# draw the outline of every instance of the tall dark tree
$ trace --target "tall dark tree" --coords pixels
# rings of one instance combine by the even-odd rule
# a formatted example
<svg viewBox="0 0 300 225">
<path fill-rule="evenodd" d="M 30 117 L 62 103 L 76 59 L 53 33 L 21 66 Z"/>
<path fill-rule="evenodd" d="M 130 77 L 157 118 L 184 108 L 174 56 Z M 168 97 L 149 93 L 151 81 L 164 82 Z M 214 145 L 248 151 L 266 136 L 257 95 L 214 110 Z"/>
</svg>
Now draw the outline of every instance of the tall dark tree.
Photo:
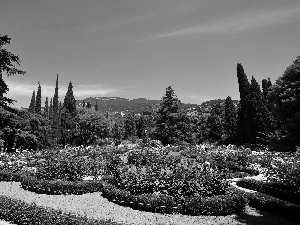
<svg viewBox="0 0 300 225">
<path fill-rule="evenodd" d="M 97 100 L 96 103 L 94 107 L 95 109 L 95 111 L 99 111 L 99 108 Z"/>
<path fill-rule="evenodd" d="M 44 109 L 44 114 L 45 118 L 49 119 L 49 108 L 48 97 L 46 97 Z"/>
<path fill-rule="evenodd" d="M 224 132 L 224 108 L 220 103 L 216 103 L 218 104 L 213 105 L 211 112 L 207 119 L 206 123 L 207 129 L 207 138 L 211 141 L 217 141 L 221 140 L 221 138 Z"/>
<path fill-rule="evenodd" d="M 42 100 L 41 93 L 41 89 L 40 82 L 38 82 L 38 89 L 36 97 L 35 106 L 35 112 L 39 114 L 41 114 L 41 98 Z"/>
<path fill-rule="evenodd" d="M 135 136 L 136 136 L 137 131 L 136 128 L 136 119 L 133 113 L 130 113 L 127 115 L 126 116 L 124 124 L 124 138 L 129 140 L 130 139 Z"/>
<path fill-rule="evenodd" d="M 20 74 L 24 75 L 26 72 L 22 70 L 17 69 L 14 65 L 20 65 L 20 61 L 19 56 L 15 55 L 12 53 L 3 48 L 4 45 L 10 44 L 11 38 L 10 38 L 6 35 L 2 36 L 0 33 L 0 107 L 9 108 L 11 108 L 7 106 L 12 103 L 13 103 L 13 100 L 4 96 L 9 90 L 9 89 L 7 85 L 3 79 L 3 74 L 5 74 L 8 76 L 14 75 L 16 74 Z"/>
<path fill-rule="evenodd" d="M 51 97 L 50 101 L 49 110 L 49 120 L 52 121 L 53 119 L 53 101 Z"/>
<path fill-rule="evenodd" d="M 77 114 L 76 116 L 76 101 L 73 94 L 73 87 L 71 81 L 70 82 L 68 88 L 68 90 L 64 99 L 63 108 L 61 112 L 61 133 L 62 143 L 65 144 L 72 144 L 75 131 Z"/>
<path fill-rule="evenodd" d="M 225 111 L 225 120 L 224 127 L 225 133 L 228 138 L 231 138 L 235 136 L 237 131 L 237 111 L 235 106 L 230 96 L 228 96 L 225 101 L 225 107 L 224 105 Z"/>
<path fill-rule="evenodd" d="M 243 67 L 239 62 L 237 65 L 237 73 L 239 88 L 240 95 L 240 99 L 238 113 L 238 127 L 239 141 L 243 142 L 247 142 L 248 133 L 250 132 L 249 122 L 247 114 L 248 114 L 247 110 L 248 106 L 250 91 L 250 84 L 244 71 Z"/>
<path fill-rule="evenodd" d="M 267 81 L 267 79 L 263 79 L 262 82 L 262 92 L 265 99 L 267 99 L 268 92 L 270 91 L 270 86 L 271 88 L 272 84 L 270 80 L 270 79 L 269 77 Z"/>
<path fill-rule="evenodd" d="M 36 107 L 35 99 L 36 101 L 35 96 L 35 89 L 32 94 L 32 96 L 28 111 L 32 113 L 36 112 L 35 111 L 35 105 Z"/>
<path fill-rule="evenodd" d="M 68 90 L 64 99 L 63 107 L 67 110 L 67 112 L 73 115 L 75 115 L 76 111 L 76 101 L 73 94 L 73 89 L 72 91 L 73 87 L 71 80 L 68 87 Z"/>
<path fill-rule="evenodd" d="M 57 117 L 59 106 L 59 102 L 58 97 L 59 99 L 58 94 L 58 88 L 59 90 L 58 85 L 58 73 L 57 76 L 55 89 L 55 91 L 53 99 L 53 111 L 54 119 L 56 115 Z"/>
<path fill-rule="evenodd" d="M 290 146 L 291 152 L 296 150 L 296 146 L 300 146 L 300 56 L 297 56 L 293 64 L 286 68 L 285 73 L 276 80 L 275 84 L 271 87 L 271 91 L 268 96 L 269 103 L 272 111 L 276 116 L 276 117 L 283 125 L 287 132 L 287 137 L 286 135 L 287 142 Z"/>
</svg>

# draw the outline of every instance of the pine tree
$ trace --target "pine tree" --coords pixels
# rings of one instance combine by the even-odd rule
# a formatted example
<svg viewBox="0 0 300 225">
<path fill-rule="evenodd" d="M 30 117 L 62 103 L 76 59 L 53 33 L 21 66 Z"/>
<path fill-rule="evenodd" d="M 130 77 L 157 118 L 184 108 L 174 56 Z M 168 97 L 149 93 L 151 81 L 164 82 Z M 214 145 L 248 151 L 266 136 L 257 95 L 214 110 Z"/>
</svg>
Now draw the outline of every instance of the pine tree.
<svg viewBox="0 0 300 225">
<path fill-rule="evenodd" d="M 30 104 L 29 109 L 28 111 L 34 113 L 35 111 L 35 91 L 34 89 L 32 96 Z"/>
<path fill-rule="evenodd" d="M 124 130 L 124 137 L 125 139 L 129 139 L 135 136 L 136 136 L 136 121 L 135 117 L 133 113 L 129 113 L 126 117 L 125 119 Z"/>
<path fill-rule="evenodd" d="M 52 97 L 50 101 L 49 112 L 49 120 L 52 121 L 53 119 L 53 102 Z"/>
<path fill-rule="evenodd" d="M 15 67 L 15 64 L 20 65 L 20 61 L 19 56 L 15 55 L 12 53 L 3 48 L 4 45 L 10 44 L 10 40 L 12 39 L 5 35 L 2 36 L 0 33 L 0 107 L 3 107 L 7 109 L 11 109 L 8 105 L 13 103 L 15 101 L 11 99 L 3 96 L 5 93 L 6 95 L 9 90 L 9 89 L 7 85 L 3 79 L 3 75 L 5 72 L 7 76 L 11 76 L 17 74 L 22 74 L 22 75 L 26 74 L 26 72 L 18 69 Z"/>
<path fill-rule="evenodd" d="M 96 102 L 96 103 L 94 107 L 95 109 L 95 111 L 99 111 L 99 107 L 97 101 Z"/>
<path fill-rule="evenodd" d="M 229 137 L 233 137 L 236 135 L 237 129 L 237 112 L 234 104 L 230 96 L 228 96 L 225 101 L 225 107 L 224 105 L 225 111 L 225 121 L 224 128 L 227 136 Z"/>
<path fill-rule="evenodd" d="M 274 132 L 274 118 L 272 114 L 269 110 L 265 99 L 259 85 L 253 76 L 252 77 L 250 89 L 250 92 L 248 108 L 248 115 L 247 113 L 249 123 L 248 126 L 249 126 L 248 139 L 251 143 L 260 143 L 264 142 L 264 138 L 266 134 L 269 134 Z"/>
<path fill-rule="evenodd" d="M 38 89 L 36 97 L 35 106 L 35 112 L 39 114 L 41 114 L 41 97 L 42 99 L 41 94 L 41 89 L 40 82 L 38 82 Z"/>
<path fill-rule="evenodd" d="M 247 107 L 249 100 L 250 88 L 250 84 L 244 71 L 243 67 L 239 62 L 237 65 L 237 73 L 239 88 L 240 95 L 240 99 L 238 113 L 238 131 L 239 137 L 241 142 L 246 142 L 249 140 L 247 140 L 249 129 L 249 121 L 247 115 Z"/>
<path fill-rule="evenodd" d="M 53 115 L 55 119 L 56 115 L 57 117 L 59 104 L 58 97 L 59 99 L 58 94 L 58 73 L 57 75 L 56 84 L 54 97 L 53 98 Z"/>
<path fill-rule="evenodd" d="M 76 113 L 76 101 L 74 97 L 72 88 L 73 88 L 71 81 L 70 82 L 68 88 L 68 90 L 64 99 L 63 107 L 67 110 L 67 112 L 73 115 L 73 117 Z"/>
<path fill-rule="evenodd" d="M 262 82 L 262 92 L 265 99 L 267 98 L 268 90 L 268 83 L 267 79 L 263 79 Z"/>
<path fill-rule="evenodd" d="M 46 97 L 44 111 L 44 115 L 48 120 L 49 118 L 49 108 L 48 97 Z"/>
</svg>

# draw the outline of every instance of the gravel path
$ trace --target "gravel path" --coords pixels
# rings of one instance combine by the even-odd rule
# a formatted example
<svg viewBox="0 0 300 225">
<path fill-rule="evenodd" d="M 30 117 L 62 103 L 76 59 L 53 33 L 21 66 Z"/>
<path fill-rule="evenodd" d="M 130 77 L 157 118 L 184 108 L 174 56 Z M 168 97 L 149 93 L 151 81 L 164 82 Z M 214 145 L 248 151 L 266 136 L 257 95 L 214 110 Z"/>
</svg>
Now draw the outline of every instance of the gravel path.
<svg viewBox="0 0 300 225">
<path fill-rule="evenodd" d="M 247 207 L 245 211 L 239 215 L 221 216 L 197 216 L 175 215 L 166 215 L 134 210 L 128 207 L 123 207 L 115 204 L 102 197 L 100 192 L 81 195 L 52 195 L 38 194 L 24 190 L 20 186 L 20 182 L 0 182 L 0 195 L 6 195 L 16 199 L 19 199 L 29 203 L 34 202 L 38 205 L 48 207 L 50 207 L 83 215 L 87 215 L 89 217 L 105 219 L 111 219 L 114 221 L 123 223 L 140 225 L 145 224 L 161 224 L 184 225 L 212 224 L 219 225 L 223 224 L 244 225 L 267 225 L 271 224 L 276 225 L 287 225 L 298 224 L 264 211 L 259 211 L 253 208 Z"/>
</svg>

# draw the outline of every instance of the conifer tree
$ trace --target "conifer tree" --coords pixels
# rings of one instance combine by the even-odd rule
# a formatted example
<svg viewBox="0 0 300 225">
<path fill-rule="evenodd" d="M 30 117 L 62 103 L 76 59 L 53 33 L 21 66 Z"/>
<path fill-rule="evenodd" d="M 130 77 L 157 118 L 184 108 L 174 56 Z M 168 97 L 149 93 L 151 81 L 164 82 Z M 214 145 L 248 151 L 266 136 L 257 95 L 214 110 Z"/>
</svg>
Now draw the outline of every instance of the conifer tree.
<svg viewBox="0 0 300 225">
<path fill-rule="evenodd" d="M 97 101 L 96 102 L 96 103 L 94 107 L 95 109 L 95 111 L 99 111 L 99 107 Z"/>
<path fill-rule="evenodd" d="M 49 108 L 48 97 L 46 97 L 44 111 L 44 115 L 48 120 L 49 118 Z"/>
<path fill-rule="evenodd" d="M 224 126 L 225 132 L 228 137 L 233 137 L 236 135 L 237 129 L 237 112 L 234 104 L 230 96 L 228 96 L 225 101 L 225 107 L 224 105 L 225 111 L 225 122 Z"/>
<path fill-rule="evenodd" d="M 58 88 L 59 90 L 58 85 L 58 73 L 57 75 L 56 84 L 55 91 L 53 99 L 53 115 L 55 119 L 56 115 L 57 117 L 59 104 L 58 97 L 59 99 L 58 94 Z"/>
<path fill-rule="evenodd" d="M 247 111 L 249 99 L 250 89 L 250 84 L 244 71 L 243 67 L 239 62 L 237 65 L 237 73 L 239 88 L 240 95 L 240 99 L 238 113 L 238 131 L 239 137 L 241 142 L 247 142 L 248 132 L 250 132 L 249 129 L 249 121 L 247 115 Z"/>
<path fill-rule="evenodd" d="M 248 140 L 252 143 L 259 143 L 264 142 L 264 136 L 267 134 L 273 133 L 274 131 L 274 118 L 272 114 L 269 110 L 265 99 L 262 93 L 259 85 L 253 76 L 252 77 L 250 89 L 250 92 L 248 108 L 248 115 L 247 113 L 249 124 L 248 122 L 249 129 L 250 127 L 248 134 Z"/>
<path fill-rule="evenodd" d="M 64 99 L 64 101 L 63 105 L 64 109 L 66 109 L 67 112 L 74 116 L 76 112 L 76 101 L 74 97 L 72 88 L 73 88 L 71 80 L 68 87 L 68 90 Z"/>
<path fill-rule="evenodd" d="M 28 111 L 34 113 L 35 111 L 35 91 L 34 89 L 32 96 L 30 104 L 29 109 Z"/>
<path fill-rule="evenodd" d="M 136 136 L 136 121 L 135 117 L 133 113 L 129 113 L 126 117 L 125 119 L 124 130 L 124 137 L 125 139 L 129 139 L 135 136 Z"/>
<path fill-rule="evenodd" d="M 15 55 L 12 53 L 3 48 L 4 45 L 10 44 L 10 40 L 12 39 L 5 35 L 2 36 L 0 33 L 0 107 L 3 107 L 7 109 L 11 109 L 8 105 L 13 103 L 15 101 L 11 99 L 3 96 L 5 94 L 9 91 L 9 89 L 7 85 L 3 79 L 3 75 L 5 72 L 7 76 L 11 76 L 17 74 L 22 74 L 22 75 L 26 74 L 26 72 L 18 69 L 15 67 L 15 64 L 20 65 L 20 61 L 19 56 Z"/>
<path fill-rule="evenodd" d="M 49 112 L 49 120 L 52 121 L 53 119 L 53 104 L 52 97 L 50 101 Z"/>
<path fill-rule="evenodd" d="M 267 79 L 263 79 L 262 82 L 262 92 L 265 99 L 267 98 L 268 90 L 268 83 Z"/>
<path fill-rule="evenodd" d="M 42 99 L 41 94 L 41 89 L 40 82 L 38 82 L 38 89 L 36 97 L 35 106 L 35 112 L 39 114 L 41 114 L 41 97 Z"/>
</svg>

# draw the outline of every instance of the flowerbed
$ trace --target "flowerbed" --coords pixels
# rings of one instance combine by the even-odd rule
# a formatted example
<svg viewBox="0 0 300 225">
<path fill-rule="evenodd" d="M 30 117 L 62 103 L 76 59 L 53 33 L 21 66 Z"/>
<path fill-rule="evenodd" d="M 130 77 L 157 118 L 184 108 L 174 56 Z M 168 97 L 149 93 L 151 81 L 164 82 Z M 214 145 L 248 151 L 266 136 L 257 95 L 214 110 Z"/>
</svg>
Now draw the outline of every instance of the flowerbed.
<svg viewBox="0 0 300 225">
<path fill-rule="evenodd" d="M 223 195 L 218 195 L 210 197 L 192 196 L 187 197 L 183 199 L 182 204 L 178 204 L 173 196 L 168 195 L 164 194 L 146 194 L 134 195 L 127 191 L 116 188 L 113 184 L 104 184 L 103 192 L 103 196 L 110 200 L 118 204 L 131 207 L 135 209 L 146 211 L 154 212 L 167 213 L 179 213 L 196 216 L 203 215 L 212 215 L 216 216 L 225 215 L 229 215 L 234 213 L 238 213 L 244 210 L 246 203 L 246 201 L 241 192 L 235 189 L 231 188 L 228 192 Z"/>
<path fill-rule="evenodd" d="M 268 195 L 296 204 L 300 205 L 300 192 L 298 187 L 298 191 L 296 186 L 286 185 L 286 186 L 281 183 L 282 184 L 277 184 L 273 182 L 268 182 L 260 181 L 252 179 L 242 179 L 236 183 L 237 185 L 248 189 L 255 190 Z M 294 191 L 291 191 L 292 187 Z"/>
</svg>

